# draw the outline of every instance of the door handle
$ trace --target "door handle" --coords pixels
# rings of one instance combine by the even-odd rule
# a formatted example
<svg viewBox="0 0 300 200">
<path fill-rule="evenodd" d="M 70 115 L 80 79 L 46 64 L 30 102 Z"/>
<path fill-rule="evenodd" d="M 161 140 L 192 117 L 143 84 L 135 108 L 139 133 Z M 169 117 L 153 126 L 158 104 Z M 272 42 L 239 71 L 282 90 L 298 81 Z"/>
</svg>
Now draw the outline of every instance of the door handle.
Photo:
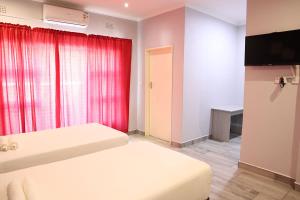
<svg viewBox="0 0 300 200">
<path fill-rule="evenodd" d="M 150 89 L 154 88 L 153 87 L 153 83 L 154 82 L 150 81 L 149 86 Z"/>
</svg>

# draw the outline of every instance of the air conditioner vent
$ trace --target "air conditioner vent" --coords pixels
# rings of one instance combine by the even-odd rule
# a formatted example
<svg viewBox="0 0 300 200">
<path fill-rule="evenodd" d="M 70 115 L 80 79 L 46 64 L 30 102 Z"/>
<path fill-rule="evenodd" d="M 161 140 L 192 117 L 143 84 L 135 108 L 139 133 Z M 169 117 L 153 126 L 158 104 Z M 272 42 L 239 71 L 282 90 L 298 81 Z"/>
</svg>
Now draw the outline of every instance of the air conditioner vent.
<svg viewBox="0 0 300 200">
<path fill-rule="evenodd" d="M 0 14 L 6 14 L 7 13 L 6 6 L 2 5 L 0 5 Z"/>
</svg>

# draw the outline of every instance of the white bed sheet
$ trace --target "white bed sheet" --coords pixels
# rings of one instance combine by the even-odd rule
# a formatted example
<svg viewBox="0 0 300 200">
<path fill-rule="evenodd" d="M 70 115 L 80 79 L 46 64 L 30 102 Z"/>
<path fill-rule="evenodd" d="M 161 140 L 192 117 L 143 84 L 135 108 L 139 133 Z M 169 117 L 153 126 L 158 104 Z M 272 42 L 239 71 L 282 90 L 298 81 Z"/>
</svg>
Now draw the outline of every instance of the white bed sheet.
<svg viewBox="0 0 300 200">
<path fill-rule="evenodd" d="M 65 200 L 69 199 L 76 200 L 98 200 L 102 199 L 109 200 L 204 200 L 208 197 L 210 190 L 212 172 L 210 168 L 207 164 L 179 153 L 150 143 L 142 142 L 138 142 L 123 146 L 75 158 L 45 165 L 30 168 L 4 174 L 0 174 L 0 190 L 3 200 L 6 200 L 6 193 L 5 189 L 10 181 L 24 177 L 29 177 L 34 180 L 38 188 L 40 199 L 47 200 Z"/>
<path fill-rule="evenodd" d="M 62 160 L 86 154 L 92 153 L 106 149 L 128 144 L 128 136 L 121 132 L 99 124 L 85 124 L 87 125 L 82 125 L 63 128 L 22 134 L 7 136 L 5 136 L 18 143 L 19 147 L 16 151 L 0 152 L 0 173 L 9 172 L 15 170 Z"/>
</svg>

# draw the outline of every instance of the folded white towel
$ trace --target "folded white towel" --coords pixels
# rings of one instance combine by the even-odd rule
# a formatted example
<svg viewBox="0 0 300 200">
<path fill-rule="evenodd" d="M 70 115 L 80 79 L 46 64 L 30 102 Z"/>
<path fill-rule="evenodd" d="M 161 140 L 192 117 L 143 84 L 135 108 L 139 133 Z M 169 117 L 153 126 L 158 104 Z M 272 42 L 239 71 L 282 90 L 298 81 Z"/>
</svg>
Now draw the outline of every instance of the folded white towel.
<svg viewBox="0 0 300 200">
<path fill-rule="evenodd" d="M 9 137 L 8 139 L 8 143 L 7 143 L 10 151 L 11 150 L 17 150 L 18 146 L 18 143 L 17 142 L 12 139 L 14 138 Z"/>
<path fill-rule="evenodd" d="M 38 191 L 37 186 L 34 181 L 30 178 L 26 177 L 23 182 L 23 188 L 25 195 L 27 199 L 28 200 L 36 200 L 40 199 L 38 197 Z"/>
<path fill-rule="evenodd" d="M 8 144 L 8 137 L 6 136 L 0 136 L 0 145 Z"/>
<path fill-rule="evenodd" d="M 0 136 L 0 151 L 3 152 L 7 152 L 9 150 L 8 147 L 8 140 L 7 136 Z"/>
<path fill-rule="evenodd" d="M 10 183 L 7 188 L 7 192 L 8 200 L 26 200 L 25 194 L 23 190 L 23 185 L 21 181 L 14 181 Z"/>
</svg>

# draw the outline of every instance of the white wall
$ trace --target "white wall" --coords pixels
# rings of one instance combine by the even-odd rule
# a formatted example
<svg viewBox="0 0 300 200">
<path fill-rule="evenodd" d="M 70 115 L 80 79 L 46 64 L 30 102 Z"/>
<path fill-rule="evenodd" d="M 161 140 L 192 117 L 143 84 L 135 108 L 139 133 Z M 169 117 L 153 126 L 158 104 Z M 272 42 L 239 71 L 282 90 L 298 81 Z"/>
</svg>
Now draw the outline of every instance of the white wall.
<svg viewBox="0 0 300 200">
<path fill-rule="evenodd" d="M 237 101 L 239 105 L 243 105 L 244 101 L 244 92 L 245 72 L 245 67 L 244 63 L 245 59 L 245 43 L 246 29 L 246 25 L 237 27 L 237 57 L 236 74 L 237 72 L 236 81 L 236 91 L 239 91 L 235 94 L 236 99 L 236 103 Z"/>
<path fill-rule="evenodd" d="M 21 0 L 0 0 L 0 5 L 5 5 L 7 8 L 7 16 L 0 16 L 0 21 L 5 22 L 18 24 L 27 25 L 34 27 L 40 27 L 57 29 L 76 32 L 80 32 L 88 34 L 92 34 L 110 36 L 115 37 L 132 39 L 133 41 L 132 64 L 130 102 L 130 111 L 129 130 L 137 130 L 137 101 L 138 75 L 137 52 L 137 42 L 138 38 L 137 27 L 137 22 L 116 18 L 102 15 L 90 14 L 90 20 L 89 25 L 87 29 L 73 28 L 47 24 L 42 22 L 42 4 L 36 2 Z M 113 24 L 113 29 L 106 28 L 106 23 Z"/>
<path fill-rule="evenodd" d="M 183 113 L 182 142 L 186 142 L 198 138 L 209 135 L 210 123 L 210 115 L 212 106 L 225 105 L 243 105 L 243 92 L 244 72 L 243 55 L 245 31 L 245 27 L 238 27 L 197 11 L 186 7 L 185 24 L 184 80 L 183 105 Z"/>
<path fill-rule="evenodd" d="M 144 55 L 145 49 L 172 45 L 174 50 L 173 61 L 173 76 L 172 119 L 172 142 L 181 142 L 181 135 L 182 113 L 182 95 L 183 73 L 184 41 L 184 21 L 185 9 L 181 8 L 176 10 L 168 12 L 164 14 L 142 21 L 140 25 L 141 37 L 141 50 L 142 58 L 140 61 L 140 66 L 143 66 L 139 72 L 139 92 L 140 96 L 138 105 L 139 105 L 138 111 L 139 115 L 138 118 L 139 122 L 138 126 L 139 130 L 144 130 L 144 96 L 145 92 L 144 89 L 145 85 L 144 80 L 145 68 L 144 63 Z"/>
<path fill-rule="evenodd" d="M 299 109 L 299 86 L 287 84 L 284 89 L 280 89 L 274 82 L 276 76 L 288 75 L 291 74 L 290 67 L 247 67 L 246 70 L 244 116 L 244 120 L 243 135 L 241 149 L 241 161 L 259 167 L 294 178 L 296 173 L 300 174 L 300 169 L 300 165 L 297 166 L 297 154 L 299 156 L 296 149 L 299 147 L 299 140 L 300 128 L 296 126 L 299 121 L 296 121 Z M 247 35 L 251 35 L 296 29 L 300 28 L 300 0 L 248 0 Z M 300 180 L 299 174 L 298 181 Z"/>
</svg>

